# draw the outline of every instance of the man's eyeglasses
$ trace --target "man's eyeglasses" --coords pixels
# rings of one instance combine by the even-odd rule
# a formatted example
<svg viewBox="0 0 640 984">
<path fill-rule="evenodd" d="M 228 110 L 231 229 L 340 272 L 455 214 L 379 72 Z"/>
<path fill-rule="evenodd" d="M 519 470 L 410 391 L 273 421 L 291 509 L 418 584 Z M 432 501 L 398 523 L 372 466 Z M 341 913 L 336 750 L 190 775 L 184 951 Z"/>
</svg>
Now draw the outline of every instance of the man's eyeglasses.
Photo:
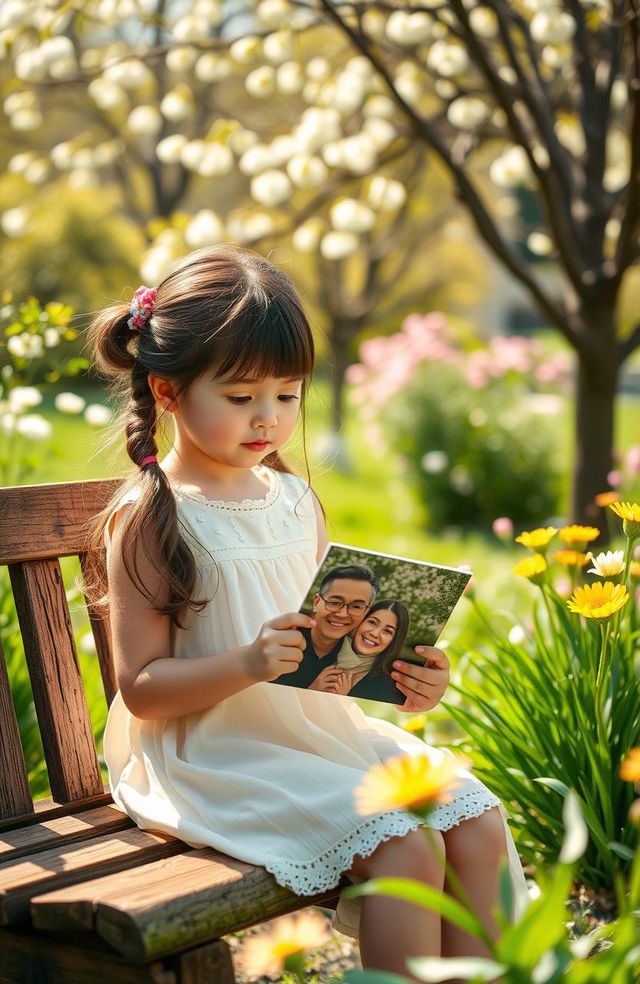
<svg viewBox="0 0 640 984">
<path fill-rule="evenodd" d="M 358 615 L 362 615 L 371 607 L 362 601 L 356 601 L 348 603 L 342 599 L 333 597 L 327 599 L 324 595 L 319 594 L 323 601 L 328 611 L 333 612 L 337 612 L 345 608 L 349 614 Z"/>
</svg>

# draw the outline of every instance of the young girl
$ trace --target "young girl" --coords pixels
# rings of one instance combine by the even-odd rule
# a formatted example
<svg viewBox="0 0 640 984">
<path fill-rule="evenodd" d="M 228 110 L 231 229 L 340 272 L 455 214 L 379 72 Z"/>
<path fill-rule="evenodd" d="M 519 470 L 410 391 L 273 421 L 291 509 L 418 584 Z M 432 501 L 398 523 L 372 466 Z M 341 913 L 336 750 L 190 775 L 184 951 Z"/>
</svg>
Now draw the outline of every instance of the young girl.
<svg viewBox="0 0 640 984">
<path fill-rule="evenodd" d="M 305 896 L 335 886 L 344 872 L 355 880 L 386 874 L 410 876 L 443 887 L 443 867 L 414 818 L 401 810 L 364 818 L 354 812 L 353 791 L 372 764 L 398 753 L 425 753 L 438 763 L 446 754 L 387 722 L 366 717 L 352 699 L 269 683 L 298 666 L 311 618 L 298 612 L 326 543 L 322 512 L 307 484 L 288 470 L 278 453 L 294 431 L 313 366 L 314 350 L 310 328 L 292 283 L 268 262 L 246 251 L 223 246 L 190 254 L 155 289 L 138 288 L 132 306 L 117 303 L 98 316 L 91 329 L 97 366 L 111 377 L 126 399 L 124 426 L 127 450 L 137 472 L 104 516 L 109 610 L 118 687 L 105 730 L 104 749 L 114 801 L 142 828 L 166 831 L 194 846 L 209 845 L 242 860 L 265 866 L 280 883 Z M 443 849 L 493 932 L 490 907 L 496 903 L 498 862 L 508 851 L 517 898 L 523 898 L 524 878 L 499 800 L 466 770 L 453 800 L 438 807 L 428 819 L 439 850 Z M 358 905 L 339 906 L 336 927 L 360 937 L 363 965 L 405 973 L 408 955 L 482 953 L 480 944 L 427 910 L 379 896 Z M 443 693 L 445 672 L 404 665 L 394 676 L 411 709 L 432 707 Z M 155 435 L 160 417 L 173 420 L 172 448 L 159 463 Z M 426 652 L 446 668 L 445 655 L 432 648 Z"/>
</svg>

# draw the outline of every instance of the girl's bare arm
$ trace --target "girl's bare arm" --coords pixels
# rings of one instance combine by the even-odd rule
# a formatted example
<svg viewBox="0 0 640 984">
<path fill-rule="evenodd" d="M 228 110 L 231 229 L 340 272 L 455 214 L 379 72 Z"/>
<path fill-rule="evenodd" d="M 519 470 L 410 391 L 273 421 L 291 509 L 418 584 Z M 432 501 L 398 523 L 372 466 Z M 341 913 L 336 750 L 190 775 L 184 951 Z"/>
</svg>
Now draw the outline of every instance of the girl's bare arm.
<svg viewBox="0 0 640 984">
<path fill-rule="evenodd" d="M 113 535 L 108 567 L 110 616 L 116 681 L 126 705 L 133 715 L 141 719 L 173 718 L 209 709 L 228 697 L 262 680 L 269 680 L 296 669 L 302 657 L 305 641 L 299 627 L 312 625 L 312 619 L 299 613 L 281 616 L 265 624 L 255 641 L 249 645 L 199 658 L 177 660 L 170 655 L 170 617 L 156 611 L 130 578 L 122 560 L 122 524 L 117 524 Z M 162 587 L 154 567 L 140 550 L 137 561 L 141 578 L 149 590 L 161 596 Z"/>
</svg>

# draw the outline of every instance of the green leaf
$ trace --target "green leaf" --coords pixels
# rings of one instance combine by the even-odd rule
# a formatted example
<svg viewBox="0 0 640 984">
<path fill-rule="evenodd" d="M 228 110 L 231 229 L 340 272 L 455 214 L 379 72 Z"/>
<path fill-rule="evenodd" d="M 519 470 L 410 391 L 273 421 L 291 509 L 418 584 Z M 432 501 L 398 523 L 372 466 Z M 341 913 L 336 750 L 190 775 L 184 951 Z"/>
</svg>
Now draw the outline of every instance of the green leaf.
<svg viewBox="0 0 640 984">
<path fill-rule="evenodd" d="M 608 841 L 608 847 L 618 856 L 625 860 L 633 860 L 635 853 L 631 848 L 626 845 L 616 841 Z"/>
<path fill-rule="evenodd" d="M 342 980 L 334 979 L 328 984 L 410 984 L 408 978 L 388 972 L 384 971 L 370 969 L 368 970 L 355 970 L 346 972 Z"/>
<path fill-rule="evenodd" d="M 439 957 L 409 958 L 408 963 L 410 971 L 420 980 L 430 982 L 439 982 L 457 978 L 465 980 L 486 981 L 493 980 L 508 969 L 506 965 L 485 958 L 471 957 L 444 958 Z"/>
<path fill-rule="evenodd" d="M 506 920 L 510 920 L 512 915 L 514 894 L 513 888 L 513 884 L 510 873 L 508 860 L 504 859 L 500 862 L 499 873 L 499 896 L 501 908 Z"/>
<path fill-rule="evenodd" d="M 496 957 L 510 966 L 532 969 L 545 951 L 551 949 L 565 937 L 564 920 L 566 916 L 565 902 L 573 876 L 573 866 L 560 864 L 554 870 L 545 889 L 540 897 L 528 905 L 519 922 L 505 933 L 496 945 Z"/>
<path fill-rule="evenodd" d="M 472 935 L 481 938 L 486 934 L 483 925 L 459 903 L 443 892 L 423 883 L 411 879 L 386 877 L 371 880 L 345 890 L 344 897 L 356 897 L 360 895 L 373 895 L 378 894 L 396 897 L 439 913 L 452 923 Z"/>
</svg>

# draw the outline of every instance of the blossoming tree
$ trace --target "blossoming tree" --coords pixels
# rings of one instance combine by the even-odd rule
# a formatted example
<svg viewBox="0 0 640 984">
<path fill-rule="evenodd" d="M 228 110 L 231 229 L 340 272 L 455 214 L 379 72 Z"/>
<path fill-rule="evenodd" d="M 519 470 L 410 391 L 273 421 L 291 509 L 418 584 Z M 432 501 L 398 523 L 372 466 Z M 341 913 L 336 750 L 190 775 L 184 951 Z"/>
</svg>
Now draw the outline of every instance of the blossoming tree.
<svg viewBox="0 0 640 984">
<path fill-rule="evenodd" d="M 122 204 L 147 227 L 152 242 L 141 267 L 144 280 L 154 282 L 181 251 L 222 239 L 258 244 L 290 233 L 323 214 L 330 228 L 306 241 L 326 255 L 357 253 L 362 230 L 335 219 L 336 196 L 369 197 L 372 176 L 392 177 L 393 161 L 420 140 L 448 171 L 457 196 L 486 246 L 520 283 L 576 352 L 576 440 L 574 515 L 584 517 L 595 494 L 604 490 L 611 461 L 616 383 L 621 366 L 640 342 L 640 326 L 621 324 L 620 297 L 639 258 L 640 200 L 640 29 L 637 0 L 425 0 L 418 6 L 407 3 L 260 0 L 241 15 L 216 0 L 196 0 L 188 10 L 176 0 L 91 0 L 77 7 L 60 1 L 6 0 L 0 12 L 0 35 L 9 71 L 4 108 L 17 139 L 26 138 L 8 166 L 34 185 L 64 171 L 75 185 L 116 179 L 122 190 Z M 505 218 L 504 194 L 527 188 L 537 203 L 538 218 L 532 224 Z M 518 240 L 555 263 L 557 278 L 544 278 L 518 247 Z M 55 112 L 67 139 L 50 147 L 42 137 Z M 25 214 L 13 211 L 2 223 L 7 234 L 18 235 Z"/>
</svg>

